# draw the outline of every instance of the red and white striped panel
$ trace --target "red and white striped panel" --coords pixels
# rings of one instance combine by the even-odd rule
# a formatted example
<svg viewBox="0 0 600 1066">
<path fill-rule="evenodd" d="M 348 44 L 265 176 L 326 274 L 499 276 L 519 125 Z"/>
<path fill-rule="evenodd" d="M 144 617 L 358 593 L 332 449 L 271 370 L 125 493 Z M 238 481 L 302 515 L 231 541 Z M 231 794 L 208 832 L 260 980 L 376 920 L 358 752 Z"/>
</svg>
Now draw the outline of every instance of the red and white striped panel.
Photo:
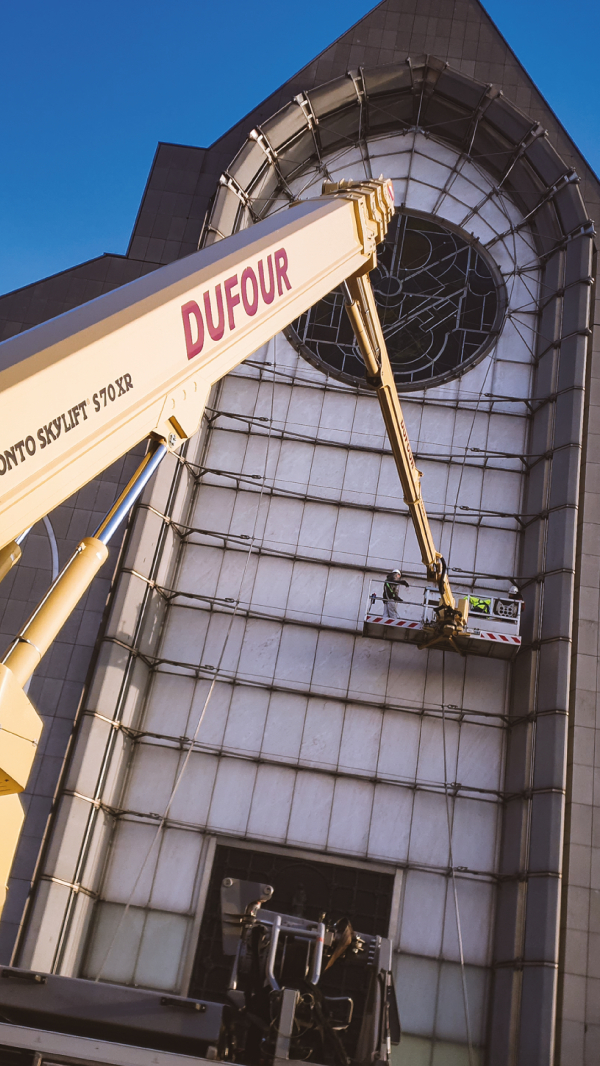
<svg viewBox="0 0 600 1066">
<path fill-rule="evenodd" d="M 365 621 L 370 623 L 414 630 L 422 630 L 424 627 L 421 622 L 389 618 L 385 616 L 376 616 L 367 614 Z M 517 646 L 521 646 L 521 637 L 491 632 L 480 631 L 476 633 L 468 630 L 463 636 L 477 639 L 488 640 Z"/>
<path fill-rule="evenodd" d="M 481 632 L 478 634 L 469 634 L 474 637 L 477 636 L 481 639 L 488 639 L 488 640 L 520 646 L 521 642 L 521 637 L 504 634 L 489 632 Z"/>
<path fill-rule="evenodd" d="M 423 624 L 420 622 L 389 618 L 385 616 L 376 616 L 367 614 L 365 621 L 368 623 L 382 624 L 387 626 L 391 626 L 418 630 L 423 629 Z"/>
</svg>

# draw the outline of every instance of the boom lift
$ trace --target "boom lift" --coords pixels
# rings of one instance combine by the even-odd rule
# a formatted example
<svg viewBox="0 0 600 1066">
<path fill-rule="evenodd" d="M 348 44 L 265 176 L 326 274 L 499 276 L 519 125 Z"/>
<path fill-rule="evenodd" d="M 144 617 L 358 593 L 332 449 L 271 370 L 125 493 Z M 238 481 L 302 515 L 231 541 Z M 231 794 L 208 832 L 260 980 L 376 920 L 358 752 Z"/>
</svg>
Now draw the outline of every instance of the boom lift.
<svg viewBox="0 0 600 1066">
<path fill-rule="evenodd" d="M 458 650 L 468 635 L 468 599 L 454 601 L 444 560 L 435 548 L 421 494 L 420 472 L 416 469 L 369 280 L 376 261 L 376 245 L 382 241 L 393 212 L 393 189 L 387 180 L 325 184 L 322 197 L 298 203 L 248 229 L 25 332 L 0 345 L 0 579 L 20 559 L 22 538 L 33 524 L 146 437 L 150 444 L 141 466 L 93 536 L 84 539 L 0 663 L 0 786 L 3 839 L 0 855 L 0 885 L 8 875 L 23 817 L 17 795 L 26 785 L 42 724 L 23 688 L 107 556 L 107 544 L 167 451 L 175 451 L 198 430 L 211 387 L 253 352 L 338 285 L 344 284 L 348 311 L 367 369 L 367 380 L 377 392 L 396 463 L 428 576 L 437 586 L 426 620 L 417 627 L 421 645 Z M 369 626 L 390 629 L 372 611 Z"/>
</svg>

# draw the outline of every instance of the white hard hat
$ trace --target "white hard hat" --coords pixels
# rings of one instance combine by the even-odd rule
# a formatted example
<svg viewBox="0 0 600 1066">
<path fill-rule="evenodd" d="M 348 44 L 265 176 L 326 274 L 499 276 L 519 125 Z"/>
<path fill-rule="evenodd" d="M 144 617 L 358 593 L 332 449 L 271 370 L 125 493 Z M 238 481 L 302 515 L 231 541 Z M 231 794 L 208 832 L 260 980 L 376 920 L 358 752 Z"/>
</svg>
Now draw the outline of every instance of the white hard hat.
<svg viewBox="0 0 600 1066">
<path fill-rule="evenodd" d="M 516 585 L 512 585 L 509 590 L 509 595 L 514 596 L 518 595 L 519 594 L 519 590 Z"/>
</svg>

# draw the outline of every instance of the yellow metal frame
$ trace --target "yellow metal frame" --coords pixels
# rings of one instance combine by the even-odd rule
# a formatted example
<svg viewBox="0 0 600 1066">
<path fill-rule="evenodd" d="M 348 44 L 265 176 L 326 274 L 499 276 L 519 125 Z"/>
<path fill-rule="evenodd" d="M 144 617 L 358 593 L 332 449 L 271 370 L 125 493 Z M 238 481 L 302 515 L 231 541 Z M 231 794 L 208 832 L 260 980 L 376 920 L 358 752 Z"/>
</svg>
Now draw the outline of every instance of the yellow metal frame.
<svg viewBox="0 0 600 1066">
<path fill-rule="evenodd" d="M 153 432 L 174 449 L 198 430 L 211 386 L 369 260 L 385 234 L 393 209 L 389 182 L 367 181 L 346 185 L 329 194 L 299 203 L 215 245 L 179 260 L 0 344 L 0 548 L 14 541 L 20 534 Z"/>
<path fill-rule="evenodd" d="M 366 366 L 368 382 L 376 391 L 403 491 L 403 497 L 410 513 L 422 557 L 429 579 L 437 583 L 440 593 L 437 624 L 428 628 L 423 648 L 446 640 L 458 652 L 454 639 L 464 630 L 468 619 L 469 598 L 461 598 L 457 604 L 451 589 L 444 560 L 435 547 L 421 492 L 421 472 L 417 469 L 404 419 L 368 272 L 376 265 L 374 261 L 346 281 L 347 300 L 346 309 Z"/>
</svg>

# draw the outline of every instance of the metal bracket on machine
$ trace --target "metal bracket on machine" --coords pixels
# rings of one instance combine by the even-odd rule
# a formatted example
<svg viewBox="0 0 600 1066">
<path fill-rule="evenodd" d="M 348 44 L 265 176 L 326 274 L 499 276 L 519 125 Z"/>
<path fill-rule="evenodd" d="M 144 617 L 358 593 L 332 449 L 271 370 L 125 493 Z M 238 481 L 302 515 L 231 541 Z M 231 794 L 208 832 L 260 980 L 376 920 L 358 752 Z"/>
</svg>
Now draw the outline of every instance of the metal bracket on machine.
<svg viewBox="0 0 600 1066">
<path fill-rule="evenodd" d="M 261 904 L 273 895 L 272 887 L 227 877 L 221 887 L 223 944 L 224 954 L 234 956 L 227 997 L 237 1010 L 232 1027 L 239 1026 L 243 1060 L 253 1066 L 281 1066 L 302 1061 L 320 1062 L 325 1066 L 349 1066 L 350 1060 L 357 1066 L 389 1063 L 392 1043 L 399 1043 L 400 1028 L 392 978 L 392 943 L 385 937 L 354 933 L 347 918 L 327 927 L 325 922 L 263 909 Z M 362 971 L 366 1001 L 357 1031 L 347 1034 L 354 1012 L 354 999 L 347 995 L 332 994 L 330 976 L 335 963 L 341 975 L 345 963 Z M 322 988 L 322 977 L 327 971 L 328 983 Z M 351 987 L 358 987 L 355 972 Z"/>
</svg>

